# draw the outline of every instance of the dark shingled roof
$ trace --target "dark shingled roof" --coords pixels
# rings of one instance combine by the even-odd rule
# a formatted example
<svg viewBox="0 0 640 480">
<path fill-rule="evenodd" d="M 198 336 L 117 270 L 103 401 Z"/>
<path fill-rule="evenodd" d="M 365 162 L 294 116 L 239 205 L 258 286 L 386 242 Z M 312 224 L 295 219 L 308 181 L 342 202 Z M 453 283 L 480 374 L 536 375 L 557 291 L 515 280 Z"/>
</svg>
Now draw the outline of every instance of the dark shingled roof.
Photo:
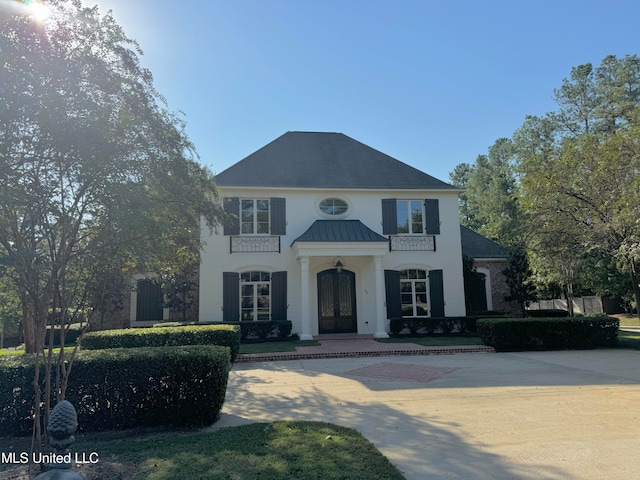
<svg viewBox="0 0 640 480">
<path fill-rule="evenodd" d="M 485 258 L 507 258 L 508 255 L 505 249 L 491 240 L 473 231 L 466 227 L 461 226 L 461 232 L 462 254 L 468 257 L 476 259 Z"/>
<path fill-rule="evenodd" d="M 378 234 L 370 229 L 358 220 L 316 220 L 305 233 L 293 241 L 293 243 L 300 242 L 381 242 L 388 243 L 388 239 Z"/>
<path fill-rule="evenodd" d="M 385 189 L 456 189 L 456 188 L 423 172 L 340 133 L 298 132 L 288 132 L 237 163 L 216 175 L 216 183 L 220 186 L 334 188 Z"/>
</svg>

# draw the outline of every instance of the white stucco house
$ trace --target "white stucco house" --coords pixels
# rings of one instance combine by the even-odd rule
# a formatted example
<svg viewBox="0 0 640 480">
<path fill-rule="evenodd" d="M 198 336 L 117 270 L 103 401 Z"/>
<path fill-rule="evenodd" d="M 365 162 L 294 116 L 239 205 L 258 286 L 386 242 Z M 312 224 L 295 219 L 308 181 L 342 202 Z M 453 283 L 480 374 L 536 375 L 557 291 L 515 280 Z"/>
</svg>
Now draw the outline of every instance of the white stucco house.
<svg viewBox="0 0 640 480">
<path fill-rule="evenodd" d="M 202 230 L 203 249 L 199 285 L 199 322 L 270 320 L 291 320 L 295 332 L 304 340 L 319 334 L 348 332 L 386 337 L 390 317 L 465 316 L 465 309 L 458 199 L 459 189 L 340 133 L 288 132 L 217 175 L 216 183 L 228 217 L 223 229 L 211 234 L 207 228 Z"/>
</svg>

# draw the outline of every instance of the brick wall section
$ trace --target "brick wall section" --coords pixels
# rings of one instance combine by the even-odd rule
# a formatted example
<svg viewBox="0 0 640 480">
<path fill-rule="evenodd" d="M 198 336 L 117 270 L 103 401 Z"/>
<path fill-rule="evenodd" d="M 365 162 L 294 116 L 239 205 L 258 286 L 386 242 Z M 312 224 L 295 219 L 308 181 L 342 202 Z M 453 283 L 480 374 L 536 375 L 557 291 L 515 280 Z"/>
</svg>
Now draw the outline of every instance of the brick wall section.
<svg viewBox="0 0 640 480">
<path fill-rule="evenodd" d="M 105 315 L 101 318 L 98 314 L 91 322 L 91 330 L 95 331 L 100 330 L 120 329 L 129 327 L 130 309 L 130 291 L 126 291 L 123 297 L 123 310 L 109 313 Z"/>
<path fill-rule="evenodd" d="M 501 261 L 488 261 L 476 260 L 473 265 L 477 268 L 484 268 L 490 271 L 493 310 L 499 311 L 512 316 L 521 316 L 521 311 L 517 303 L 512 301 L 508 302 L 504 298 L 509 295 L 509 291 L 505 277 L 502 271 L 507 268 L 508 264 L 507 260 Z"/>
</svg>

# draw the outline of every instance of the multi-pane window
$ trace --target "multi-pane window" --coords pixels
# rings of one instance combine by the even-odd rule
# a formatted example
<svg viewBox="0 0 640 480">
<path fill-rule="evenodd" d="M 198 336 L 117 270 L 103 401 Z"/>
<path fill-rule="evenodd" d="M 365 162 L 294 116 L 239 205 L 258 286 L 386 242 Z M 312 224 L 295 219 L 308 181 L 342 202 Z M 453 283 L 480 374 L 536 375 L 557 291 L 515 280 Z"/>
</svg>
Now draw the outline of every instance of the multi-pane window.
<svg viewBox="0 0 640 480">
<path fill-rule="evenodd" d="M 240 299 L 241 305 L 240 317 L 241 321 L 269 320 L 271 312 L 271 303 L 270 294 L 271 286 L 270 275 L 268 272 L 254 271 L 240 273 Z"/>
<path fill-rule="evenodd" d="M 423 202 L 420 200 L 396 200 L 397 218 L 397 234 L 424 234 Z"/>
<path fill-rule="evenodd" d="M 410 269 L 401 271 L 400 272 L 401 299 L 402 303 L 402 317 L 425 317 L 429 315 L 427 300 L 427 271 L 418 269 Z"/>
<path fill-rule="evenodd" d="M 269 209 L 269 199 L 241 199 L 241 234 L 247 235 L 256 234 L 270 234 L 269 221 L 270 216 Z"/>
</svg>

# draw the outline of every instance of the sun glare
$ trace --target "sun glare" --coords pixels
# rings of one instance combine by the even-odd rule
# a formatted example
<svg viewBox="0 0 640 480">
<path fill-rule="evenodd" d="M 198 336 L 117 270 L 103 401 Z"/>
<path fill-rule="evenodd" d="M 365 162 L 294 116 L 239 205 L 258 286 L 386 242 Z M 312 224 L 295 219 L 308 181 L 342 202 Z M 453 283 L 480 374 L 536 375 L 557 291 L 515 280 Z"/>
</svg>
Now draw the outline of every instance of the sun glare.
<svg viewBox="0 0 640 480">
<path fill-rule="evenodd" d="M 27 0 L 25 4 L 30 14 L 36 22 L 44 22 L 50 16 L 51 12 L 48 6 L 41 1 Z"/>
</svg>

